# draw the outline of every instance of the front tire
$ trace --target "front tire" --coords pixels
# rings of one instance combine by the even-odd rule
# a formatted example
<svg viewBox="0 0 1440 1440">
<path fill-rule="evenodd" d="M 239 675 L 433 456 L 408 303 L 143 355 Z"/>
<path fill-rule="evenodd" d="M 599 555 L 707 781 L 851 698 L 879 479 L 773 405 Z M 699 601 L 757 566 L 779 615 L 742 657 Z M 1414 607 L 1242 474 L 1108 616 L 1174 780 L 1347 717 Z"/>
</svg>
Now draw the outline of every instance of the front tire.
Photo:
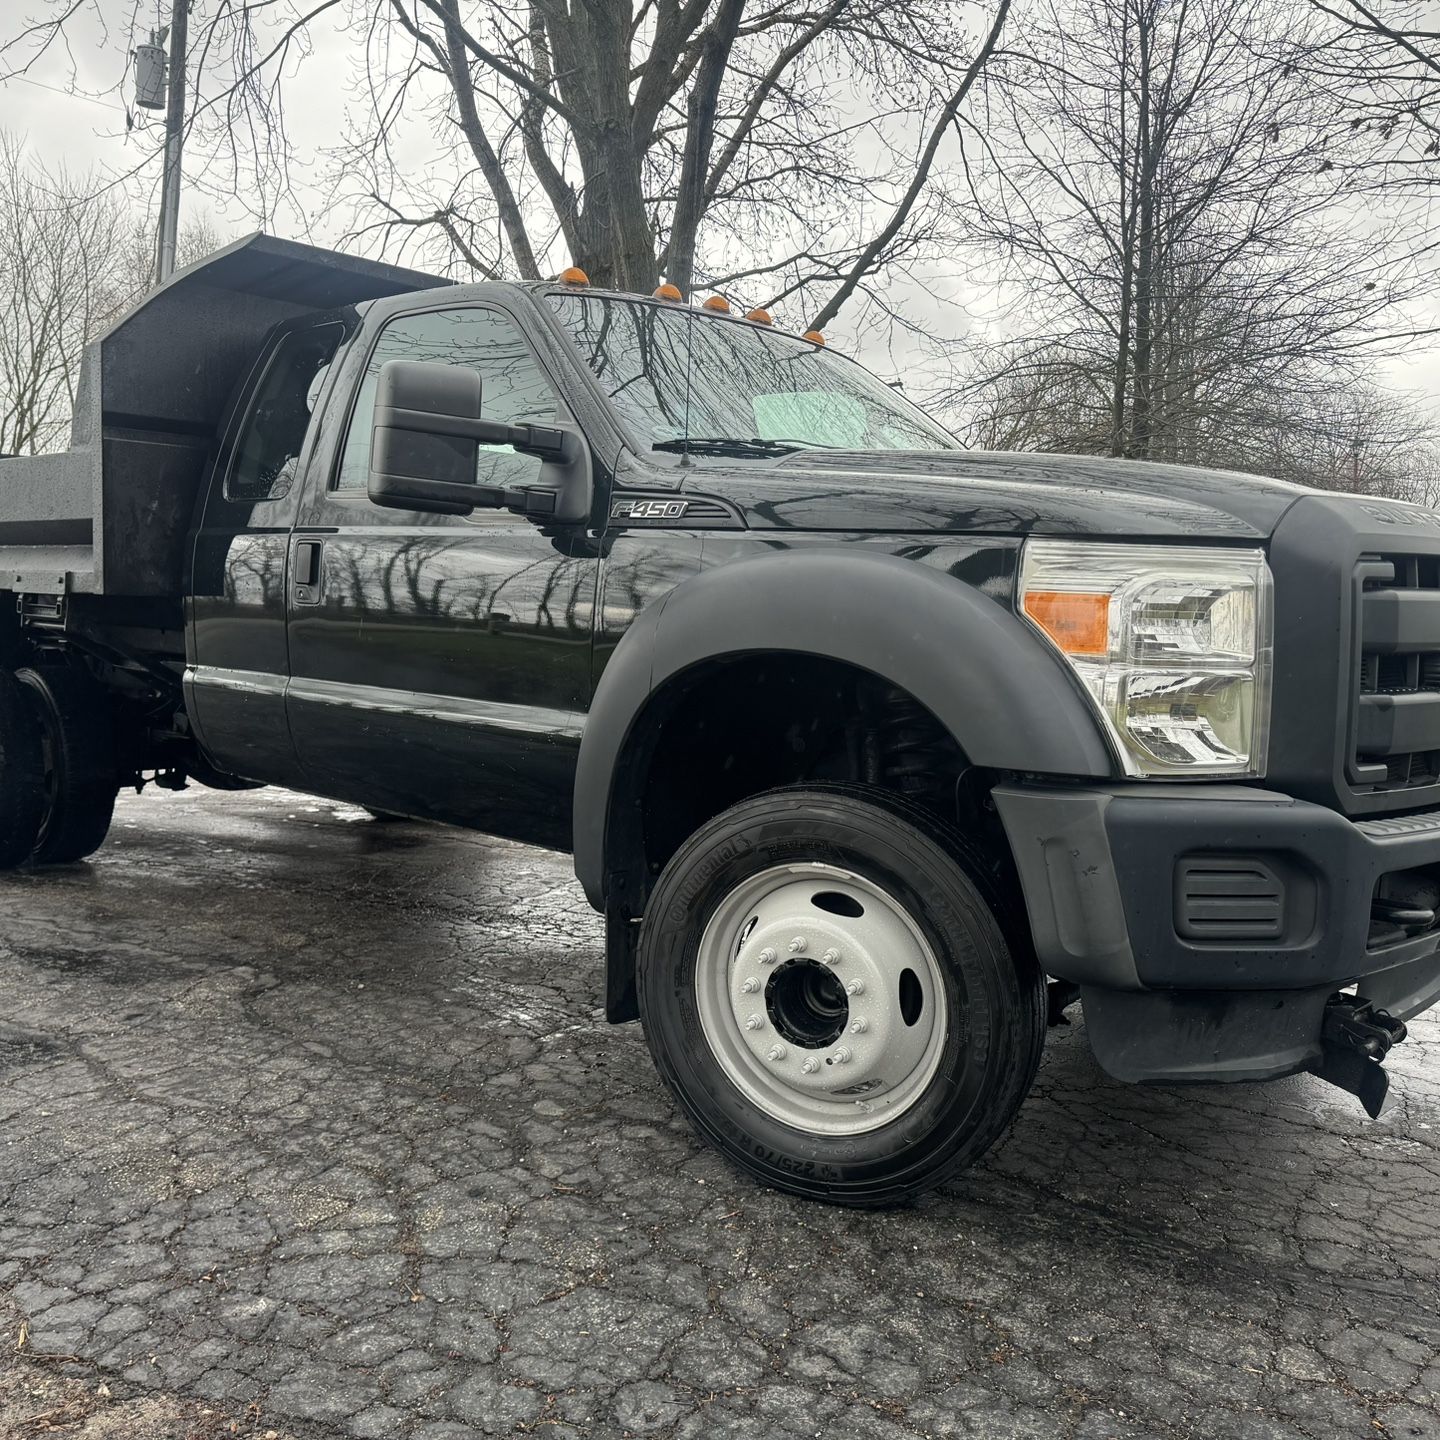
<svg viewBox="0 0 1440 1440">
<path fill-rule="evenodd" d="M 977 1161 L 1010 1124 L 1034 1077 L 1045 1037 L 1045 980 L 1022 938 L 1013 949 L 1001 928 L 1002 901 L 956 831 L 898 796 L 858 787 L 820 786 L 762 794 L 733 807 L 698 830 L 665 867 L 647 908 L 637 959 L 641 1018 L 656 1065 L 700 1135 L 744 1169 L 777 1189 L 845 1205 L 882 1206 L 909 1200 Z"/>
</svg>

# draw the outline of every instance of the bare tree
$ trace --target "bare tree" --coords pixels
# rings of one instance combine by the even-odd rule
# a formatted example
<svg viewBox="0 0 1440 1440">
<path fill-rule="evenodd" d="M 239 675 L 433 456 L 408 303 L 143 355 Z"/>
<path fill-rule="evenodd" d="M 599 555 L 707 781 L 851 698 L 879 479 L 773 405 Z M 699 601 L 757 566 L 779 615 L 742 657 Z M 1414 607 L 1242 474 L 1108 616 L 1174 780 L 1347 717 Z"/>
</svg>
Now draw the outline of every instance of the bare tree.
<svg viewBox="0 0 1440 1440">
<path fill-rule="evenodd" d="M 1307 8 L 1277 0 L 1034 0 L 1018 15 L 1026 49 L 1009 53 L 986 120 L 965 114 L 979 232 L 1004 259 L 1026 298 L 1018 313 L 1029 352 L 1010 361 L 1046 374 L 1064 366 L 1073 399 L 1086 398 L 1071 430 L 1114 455 L 1201 461 L 1215 452 L 1215 437 L 1259 395 L 1318 390 L 1364 367 L 1360 347 L 1381 332 L 1416 282 L 1394 233 L 1376 213 L 1359 217 L 1347 185 L 1333 117 L 1307 63 L 1318 39 L 1303 26 Z M 1097 443 L 1097 411 L 1109 412 L 1103 444 Z"/>
<path fill-rule="evenodd" d="M 1440 509 L 1440 438 L 1432 438 L 1411 453 L 1406 462 L 1406 477 L 1403 498 L 1432 509 Z"/>
<path fill-rule="evenodd" d="M 154 287 L 156 225 L 153 216 L 127 209 L 125 228 L 120 245 L 104 278 L 97 304 L 98 313 L 97 330 L 105 328 L 129 310 Z M 212 221 L 205 213 L 189 216 L 179 230 L 176 249 L 176 270 L 180 270 L 206 257 L 226 243 Z"/>
<path fill-rule="evenodd" d="M 0 291 L 7 299 L 0 311 L 0 453 L 31 453 L 54 448 L 63 438 L 73 404 L 77 356 L 100 318 L 102 290 L 127 222 L 118 201 L 98 193 L 90 178 L 73 176 L 63 170 L 47 171 L 29 163 L 18 138 L 0 131 Z"/>
<path fill-rule="evenodd" d="M 789 300 L 824 321 L 890 273 L 951 254 L 956 238 L 943 180 L 945 141 L 998 41 L 1011 0 L 997 0 L 979 36 L 968 34 L 955 0 L 590 0 L 578 6 L 556 0 L 195 0 L 190 23 L 195 84 L 190 145 L 202 158 L 191 174 L 249 197 L 267 223 L 283 195 L 292 156 L 284 123 L 287 84 L 300 77 L 318 22 L 347 35 L 359 74 L 351 125 L 331 154 L 332 197 L 356 215 L 350 233 L 397 255 L 409 249 L 465 275 L 534 278 L 574 261 L 600 283 L 647 291 L 664 275 L 687 290 L 697 281 L 745 289 L 756 304 Z M 15 72 L 62 45 L 68 29 L 104 0 L 33 0 L 29 21 L 0 27 L 0 64 Z M 409 158 L 423 142 L 432 160 L 419 167 Z"/>
<path fill-rule="evenodd" d="M 1104 453 L 1110 444 L 1109 377 L 1107 364 L 1092 352 L 1058 343 L 1021 340 L 973 348 L 970 357 L 970 377 L 948 391 L 949 408 L 957 415 L 959 431 L 973 444 L 985 450 Z"/>
<path fill-rule="evenodd" d="M 1322 489 L 1411 500 L 1433 507 L 1440 503 L 1440 413 L 1415 399 L 1363 380 L 1331 375 L 1314 382 L 1304 374 L 1254 389 L 1227 412 L 1224 423 L 1204 431 L 1188 454 L 1172 458 L 1275 477 Z M 998 346 L 973 357 L 976 379 L 956 390 L 959 428 L 971 442 L 985 449 L 1099 453 L 1107 449 L 1109 421 L 1106 368 L 1083 350 L 1038 346 L 1023 340 Z"/>
<path fill-rule="evenodd" d="M 0 453 L 34 453 L 64 448 L 82 354 L 86 343 L 130 308 L 149 288 L 153 260 L 153 228 L 132 214 L 117 191 L 92 176 L 47 169 L 30 160 L 19 137 L 0 131 L 0 293 L 7 301 L 0 309 Z M 192 259 L 215 247 L 214 230 L 205 222 L 192 222 L 182 237 L 181 253 Z"/>
<path fill-rule="evenodd" d="M 1305 403 L 1292 403 L 1268 417 L 1267 427 L 1256 426 L 1248 451 L 1236 455 L 1237 468 L 1264 469 L 1269 473 L 1327 490 L 1430 502 L 1426 477 L 1433 467 L 1440 430 L 1440 417 L 1409 398 L 1363 383 L 1341 388 Z"/>
<path fill-rule="evenodd" d="M 1431 0 L 1309 0 L 1315 11 L 1330 25 L 1324 47 L 1316 53 L 1315 65 L 1332 82 L 1337 118 L 1351 130 L 1371 139 L 1358 161 L 1367 178 L 1382 189 L 1432 193 L 1440 183 L 1440 14 Z"/>
</svg>

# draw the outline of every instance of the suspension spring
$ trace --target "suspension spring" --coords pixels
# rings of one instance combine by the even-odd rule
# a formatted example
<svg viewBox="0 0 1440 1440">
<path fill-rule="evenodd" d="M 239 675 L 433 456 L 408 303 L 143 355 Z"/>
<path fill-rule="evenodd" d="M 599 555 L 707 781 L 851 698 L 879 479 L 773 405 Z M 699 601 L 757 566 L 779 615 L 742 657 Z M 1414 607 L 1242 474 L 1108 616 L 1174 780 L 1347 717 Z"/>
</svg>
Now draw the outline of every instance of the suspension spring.
<svg viewBox="0 0 1440 1440">
<path fill-rule="evenodd" d="M 873 713 L 873 720 L 879 735 L 880 779 L 887 787 L 912 796 L 932 795 L 950 780 L 951 743 L 945 731 L 923 706 L 899 690 L 891 690 L 882 695 Z"/>
</svg>

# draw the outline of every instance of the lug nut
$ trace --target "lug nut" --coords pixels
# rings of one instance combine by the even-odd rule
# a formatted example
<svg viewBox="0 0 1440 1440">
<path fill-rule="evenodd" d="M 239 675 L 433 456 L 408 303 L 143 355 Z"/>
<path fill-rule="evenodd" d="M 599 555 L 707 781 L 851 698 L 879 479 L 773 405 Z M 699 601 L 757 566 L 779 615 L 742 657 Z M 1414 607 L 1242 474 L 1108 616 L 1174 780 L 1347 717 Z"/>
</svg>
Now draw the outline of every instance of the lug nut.
<svg viewBox="0 0 1440 1440">
<path fill-rule="evenodd" d="M 841 957 L 838 949 L 831 947 L 824 952 L 822 959 L 825 964 L 831 966 L 837 965 Z"/>
<path fill-rule="evenodd" d="M 854 1021 L 850 1027 L 851 1034 L 864 1034 L 868 1029 L 868 1021 L 862 1017 Z"/>
<path fill-rule="evenodd" d="M 864 982 L 858 978 L 848 983 L 845 988 L 848 996 L 857 996 L 863 994 L 865 989 Z"/>
<path fill-rule="evenodd" d="M 829 1059 L 827 1063 L 838 1064 L 844 1064 L 852 1058 L 852 1053 L 847 1046 L 840 1046 Z"/>
<path fill-rule="evenodd" d="M 760 953 L 758 957 L 759 961 L 762 965 L 769 965 L 774 963 L 778 957 L 774 948 L 770 947 L 765 947 Z"/>
<path fill-rule="evenodd" d="M 743 993 L 752 994 L 757 993 L 761 985 L 756 977 L 749 977 L 744 980 L 741 988 Z"/>
<path fill-rule="evenodd" d="M 745 1028 L 749 1031 L 756 1031 L 764 1027 L 764 1020 L 757 1014 L 750 1014 L 745 1021 Z"/>
<path fill-rule="evenodd" d="M 789 942 L 788 949 L 791 953 L 803 953 L 807 947 L 807 942 L 805 936 L 797 936 Z"/>
<path fill-rule="evenodd" d="M 803 1074 L 813 1074 L 818 1068 L 817 1062 L 812 1058 L 808 1058 L 802 1063 L 801 1070 Z"/>
<path fill-rule="evenodd" d="M 785 1047 L 780 1044 L 775 1044 L 767 1051 L 767 1058 L 773 1062 L 778 1062 L 784 1059 L 787 1052 Z"/>
</svg>

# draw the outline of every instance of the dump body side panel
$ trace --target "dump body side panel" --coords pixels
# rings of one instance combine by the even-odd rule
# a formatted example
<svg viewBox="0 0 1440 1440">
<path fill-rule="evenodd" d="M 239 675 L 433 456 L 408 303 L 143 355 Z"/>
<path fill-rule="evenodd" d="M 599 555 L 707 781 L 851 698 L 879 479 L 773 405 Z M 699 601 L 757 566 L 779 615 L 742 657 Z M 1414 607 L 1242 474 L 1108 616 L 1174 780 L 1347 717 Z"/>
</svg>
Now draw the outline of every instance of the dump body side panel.
<svg viewBox="0 0 1440 1440">
<path fill-rule="evenodd" d="M 0 460 L 0 591 L 180 597 L 186 540 L 202 484 L 235 388 L 248 372 L 271 327 L 294 316 L 449 283 L 441 278 L 259 235 L 238 242 L 187 269 L 150 295 L 87 348 L 77 390 L 70 451 L 65 455 Z"/>
</svg>

